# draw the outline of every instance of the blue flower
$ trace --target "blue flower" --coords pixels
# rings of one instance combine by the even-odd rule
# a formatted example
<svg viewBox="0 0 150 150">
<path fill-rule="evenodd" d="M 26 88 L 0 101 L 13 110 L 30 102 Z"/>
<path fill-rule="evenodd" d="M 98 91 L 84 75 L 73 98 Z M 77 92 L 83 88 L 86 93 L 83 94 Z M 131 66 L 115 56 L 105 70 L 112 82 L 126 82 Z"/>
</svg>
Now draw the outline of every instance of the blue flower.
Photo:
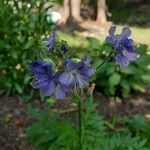
<svg viewBox="0 0 150 150">
<path fill-rule="evenodd" d="M 53 53 L 54 49 L 54 45 L 56 40 L 56 37 L 55 32 L 54 32 L 50 33 L 50 34 L 47 40 L 45 41 L 44 42 L 45 45 L 48 49 L 50 53 Z"/>
<path fill-rule="evenodd" d="M 62 85 L 58 80 L 60 76 L 63 73 L 59 72 L 58 72 L 53 75 L 52 70 L 52 66 L 51 64 L 46 62 L 42 60 L 35 60 L 37 61 L 33 61 L 28 64 L 30 69 L 33 73 L 35 77 L 32 83 L 33 88 L 38 89 L 40 89 L 43 95 L 46 96 L 54 95 L 56 99 L 63 99 L 65 98 L 65 94 L 67 90 L 66 86 Z"/>
<path fill-rule="evenodd" d="M 90 80 L 89 78 L 90 78 L 94 71 L 94 70 L 89 67 L 88 66 L 90 62 L 90 58 L 86 56 L 86 57 L 82 59 L 79 63 L 74 63 L 69 59 L 67 59 L 65 63 L 66 65 L 66 72 L 62 73 L 62 74 L 59 78 L 60 83 L 66 86 L 67 87 L 71 87 L 69 88 L 75 87 L 73 88 L 80 87 L 82 88 L 83 86 L 88 84 Z"/>
<path fill-rule="evenodd" d="M 129 39 L 129 38 L 131 34 L 131 32 L 129 28 L 128 27 L 124 27 L 122 30 L 121 34 L 117 35 L 115 35 L 115 32 L 116 28 L 117 27 L 113 26 L 109 29 L 109 36 L 106 37 L 106 43 L 110 44 L 114 47 L 116 51 L 115 55 L 115 59 L 117 63 L 120 67 L 126 67 L 128 66 L 130 61 L 133 61 L 137 59 L 137 53 L 135 51 L 134 44 L 132 39 Z"/>
<path fill-rule="evenodd" d="M 63 42 L 60 47 L 60 48 L 65 55 L 68 50 Z"/>
</svg>

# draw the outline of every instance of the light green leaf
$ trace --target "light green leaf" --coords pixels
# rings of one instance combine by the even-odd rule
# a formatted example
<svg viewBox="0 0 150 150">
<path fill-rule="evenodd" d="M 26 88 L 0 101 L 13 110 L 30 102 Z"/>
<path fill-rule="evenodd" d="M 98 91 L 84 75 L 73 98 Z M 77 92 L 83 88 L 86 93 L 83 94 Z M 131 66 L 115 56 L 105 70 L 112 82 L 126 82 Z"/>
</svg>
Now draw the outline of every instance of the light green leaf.
<svg viewBox="0 0 150 150">
<path fill-rule="evenodd" d="M 121 80 L 121 76 L 117 73 L 115 73 L 111 75 L 108 80 L 110 86 L 115 86 L 119 84 Z"/>
<path fill-rule="evenodd" d="M 134 83 L 131 85 L 133 89 L 144 93 L 145 91 L 144 87 L 142 85 L 135 83 Z"/>
</svg>

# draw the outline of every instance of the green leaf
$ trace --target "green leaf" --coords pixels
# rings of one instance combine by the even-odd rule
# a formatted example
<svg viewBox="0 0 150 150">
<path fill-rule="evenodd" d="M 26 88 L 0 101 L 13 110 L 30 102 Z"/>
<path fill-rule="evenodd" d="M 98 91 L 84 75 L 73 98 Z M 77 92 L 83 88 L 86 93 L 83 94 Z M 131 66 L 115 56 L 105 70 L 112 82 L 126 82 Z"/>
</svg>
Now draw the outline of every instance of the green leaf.
<svg viewBox="0 0 150 150">
<path fill-rule="evenodd" d="M 112 95 L 114 95 L 116 90 L 115 86 L 110 86 L 108 89 L 109 93 Z"/>
<path fill-rule="evenodd" d="M 110 86 L 115 86 L 119 84 L 121 80 L 121 76 L 117 73 L 115 73 L 111 75 L 108 80 Z"/>
<path fill-rule="evenodd" d="M 16 60 L 18 58 L 17 53 L 16 51 L 12 51 L 11 54 L 14 60 L 15 59 Z"/>
<path fill-rule="evenodd" d="M 98 39 L 94 38 L 88 38 L 89 41 L 91 46 L 92 46 L 93 49 L 99 49 L 100 47 L 100 41 Z"/>
<path fill-rule="evenodd" d="M 144 81 L 149 82 L 150 82 L 150 75 L 142 75 L 141 77 Z"/>
<path fill-rule="evenodd" d="M 123 80 L 121 83 L 122 90 L 120 91 L 122 91 L 122 95 L 125 97 L 128 96 L 128 95 L 130 91 L 130 86 L 126 80 Z"/>
<path fill-rule="evenodd" d="M 132 83 L 131 85 L 133 89 L 144 93 L 145 92 L 145 88 L 140 84 L 136 83 Z"/>
<path fill-rule="evenodd" d="M 50 97 L 46 99 L 47 103 L 51 105 L 52 105 L 56 102 L 55 101 L 52 97 Z"/>
<path fill-rule="evenodd" d="M 17 83 L 13 84 L 15 85 L 15 88 L 20 95 L 23 91 L 23 90 L 19 84 Z"/>
<path fill-rule="evenodd" d="M 113 74 L 115 72 L 115 68 L 114 64 L 109 64 L 108 67 L 110 67 L 106 70 L 106 74 L 109 75 Z"/>
</svg>

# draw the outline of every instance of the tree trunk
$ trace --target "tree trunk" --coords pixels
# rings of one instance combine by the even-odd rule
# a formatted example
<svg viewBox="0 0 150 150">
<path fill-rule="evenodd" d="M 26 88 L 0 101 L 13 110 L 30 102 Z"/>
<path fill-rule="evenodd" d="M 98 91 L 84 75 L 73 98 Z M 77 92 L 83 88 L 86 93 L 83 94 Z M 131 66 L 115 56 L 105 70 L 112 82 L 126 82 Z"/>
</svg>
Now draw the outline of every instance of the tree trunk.
<svg viewBox="0 0 150 150">
<path fill-rule="evenodd" d="M 60 21 L 59 20 L 59 24 L 66 24 L 67 21 L 70 15 L 70 2 L 69 1 L 71 0 L 64 0 L 63 5 L 63 15 Z"/>
<path fill-rule="evenodd" d="M 101 24 L 105 24 L 107 22 L 106 11 L 106 4 L 105 0 L 98 0 L 97 5 L 97 20 L 96 18 L 97 23 Z"/>
<path fill-rule="evenodd" d="M 79 22 L 83 21 L 82 20 L 81 15 L 80 17 L 80 12 L 81 0 L 71 0 L 71 14 L 73 18 L 74 19 Z"/>
<path fill-rule="evenodd" d="M 63 16 L 61 20 L 60 19 L 59 24 L 65 24 L 68 20 L 72 21 L 72 19 L 73 19 L 78 22 L 81 22 L 82 20 L 81 15 L 80 17 L 80 12 L 81 0 L 64 0 L 63 5 Z"/>
</svg>

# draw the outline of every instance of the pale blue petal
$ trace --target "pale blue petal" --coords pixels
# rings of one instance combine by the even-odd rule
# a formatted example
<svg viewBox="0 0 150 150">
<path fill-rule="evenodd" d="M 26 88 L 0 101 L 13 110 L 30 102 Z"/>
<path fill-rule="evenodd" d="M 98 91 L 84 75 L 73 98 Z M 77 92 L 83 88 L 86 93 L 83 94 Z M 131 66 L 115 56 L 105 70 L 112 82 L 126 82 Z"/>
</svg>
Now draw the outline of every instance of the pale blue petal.
<svg viewBox="0 0 150 150">
<path fill-rule="evenodd" d="M 117 63 L 119 66 L 119 67 L 123 68 L 128 66 L 129 65 L 129 61 L 127 59 L 123 54 L 119 53 L 117 55 L 116 53 L 115 59 Z"/>
<path fill-rule="evenodd" d="M 78 74 L 76 75 L 75 76 L 75 82 L 77 86 L 81 87 L 88 84 L 89 83 L 89 79 L 84 76 L 83 76 L 79 74 Z"/>
<path fill-rule="evenodd" d="M 80 62 L 79 64 L 85 63 L 83 64 L 87 65 L 91 62 L 91 58 L 89 56 L 85 56 Z"/>
<path fill-rule="evenodd" d="M 127 60 L 131 61 L 135 61 L 136 60 L 138 55 L 136 54 L 138 53 L 132 52 L 128 52 L 127 50 L 123 50 L 122 52 L 125 57 L 127 58 Z"/>
</svg>

